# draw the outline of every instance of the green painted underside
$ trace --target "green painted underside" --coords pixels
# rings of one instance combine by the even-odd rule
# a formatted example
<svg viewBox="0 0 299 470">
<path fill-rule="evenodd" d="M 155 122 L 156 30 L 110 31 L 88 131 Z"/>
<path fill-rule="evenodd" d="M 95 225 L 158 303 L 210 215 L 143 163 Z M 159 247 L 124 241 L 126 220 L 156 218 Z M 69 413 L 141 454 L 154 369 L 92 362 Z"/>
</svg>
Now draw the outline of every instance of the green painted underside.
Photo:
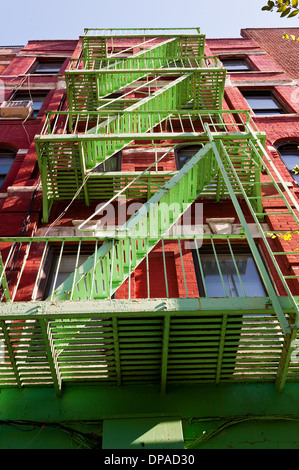
<svg viewBox="0 0 299 470">
<path fill-rule="evenodd" d="M 62 398 L 57 398 L 52 389 L 3 390 L 0 395 L 0 449 L 7 449 L 44 449 L 100 448 L 110 435 L 105 436 L 105 423 L 116 423 L 121 419 L 134 420 L 148 426 L 148 433 L 153 429 L 151 422 L 162 422 L 181 420 L 185 448 L 189 456 L 196 449 L 238 449 L 259 449 L 298 448 L 299 414 L 298 400 L 299 384 L 287 384 L 284 394 L 279 394 L 273 384 L 225 384 L 215 385 L 172 386 L 167 396 L 161 395 L 159 388 L 154 386 L 124 387 L 90 387 L 82 386 L 68 389 Z M 136 444 L 136 449 L 140 448 L 141 436 L 147 434 L 136 425 L 134 440 Z M 115 438 L 114 449 L 123 447 L 124 440 Z M 169 443 L 161 440 L 159 449 L 169 449 Z M 111 454 L 111 450 L 99 455 L 100 459 Z M 127 448 L 134 448 L 130 442 Z M 77 430 L 72 435 L 69 430 Z"/>
</svg>

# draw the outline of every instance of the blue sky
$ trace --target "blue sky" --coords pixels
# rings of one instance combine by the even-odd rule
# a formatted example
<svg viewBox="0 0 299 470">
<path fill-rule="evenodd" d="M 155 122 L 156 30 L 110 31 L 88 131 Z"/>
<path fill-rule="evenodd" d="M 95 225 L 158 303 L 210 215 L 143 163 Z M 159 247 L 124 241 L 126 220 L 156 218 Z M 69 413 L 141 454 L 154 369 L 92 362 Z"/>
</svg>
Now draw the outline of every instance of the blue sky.
<svg viewBox="0 0 299 470">
<path fill-rule="evenodd" d="M 76 39 L 82 34 L 85 27 L 90 28 L 169 27 L 188 27 L 199 26 L 207 38 L 224 37 L 239 37 L 241 28 L 258 27 L 278 27 L 285 28 L 293 26 L 299 26 L 299 18 L 281 19 L 277 13 L 262 12 L 261 8 L 267 0 L 147 0 L 80 0 L 51 0 L 44 2 L 40 0 L 15 0 L 11 3 L 5 1 L 1 6 L 1 14 L 0 45 L 22 45 L 33 39 Z"/>
</svg>

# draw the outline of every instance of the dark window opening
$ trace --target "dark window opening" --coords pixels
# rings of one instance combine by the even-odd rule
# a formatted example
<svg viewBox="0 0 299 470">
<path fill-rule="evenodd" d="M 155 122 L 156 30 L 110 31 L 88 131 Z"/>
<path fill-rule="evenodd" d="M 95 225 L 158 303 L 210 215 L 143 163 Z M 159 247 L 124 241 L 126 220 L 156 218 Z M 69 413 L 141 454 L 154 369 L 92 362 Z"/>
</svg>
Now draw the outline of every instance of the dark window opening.
<svg viewBox="0 0 299 470">
<path fill-rule="evenodd" d="M 257 115 L 268 115 L 283 114 L 287 112 L 277 99 L 275 98 L 274 94 L 270 91 L 241 91 L 242 95 L 247 101 L 253 112 Z"/>
<path fill-rule="evenodd" d="M 233 247 L 233 256 L 229 251 L 219 248 L 216 249 L 217 257 L 212 249 L 203 248 L 192 251 L 199 293 L 203 297 L 253 297 L 266 296 L 267 294 L 253 257 L 246 247 Z"/>
<path fill-rule="evenodd" d="M 41 280 L 39 289 L 44 300 L 50 296 L 53 290 L 57 289 L 74 271 L 75 273 L 77 258 L 77 246 L 72 247 L 65 247 L 61 255 L 60 247 L 51 246 L 48 253 L 44 268 L 44 278 Z M 87 259 L 90 256 L 94 253 L 94 249 L 90 246 L 81 247 L 78 263 L 78 267 L 82 265 Z"/>
<path fill-rule="evenodd" d="M 94 169 L 93 171 L 98 172 L 106 172 L 121 171 L 122 159 L 122 152 L 118 152 L 118 153 L 110 157 L 105 160 Z"/>
<path fill-rule="evenodd" d="M 125 95 L 125 92 L 124 91 L 122 92 L 117 91 L 105 96 L 104 99 L 114 99 L 119 98 Z"/>
<path fill-rule="evenodd" d="M 112 56 L 112 57 L 119 58 L 124 58 L 129 57 L 134 55 L 134 50 L 129 46 L 127 47 L 120 47 L 122 48 L 117 47 L 109 48 L 108 52 L 113 55 Z"/>
<path fill-rule="evenodd" d="M 59 73 L 60 70 L 65 60 L 66 59 L 57 60 L 44 60 L 38 59 L 36 64 L 35 65 L 33 71 L 30 73 L 37 74 L 55 74 Z"/>
<path fill-rule="evenodd" d="M 293 142 L 292 143 L 288 143 L 280 145 L 277 149 L 280 155 L 283 162 L 291 174 L 295 181 L 299 184 L 299 148 L 298 150 L 299 143 Z"/>
<path fill-rule="evenodd" d="M 147 166 L 135 166 L 135 171 L 141 172 L 145 172 L 143 171 L 147 170 L 148 166 L 151 166 L 149 165 Z M 164 167 L 162 166 L 158 166 L 157 171 L 164 171 Z M 156 166 L 152 166 L 149 171 L 156 171 Z"/>
<path fill-rule="evenodd" d="M 33 117 L 37 117 L 44 102 L 46 98 L 48 93 L 40 93 L 25 91 L 27 92 L 16 92 L 10 100 L 11 101 L 25 101 L 32 100 L 33 102 Z"/>
<path fill-rule="evenodd" d="M 10 170 L 14 161 L 16 153 L 12 150 L 8 149 L 0 149 L 0 190 L 3 185 L 6 177 Z"/>
<path fill-rule="evenodd" d="M 192 145 L 179 148 L 175 151 L 175 156 L 176 166 L 178 170 L 182 168 L 198 151 L 202 149 L 203 145 L 202 144 Z"/>
<path fill-rule="evenodd" d="M 233 72 L 248 71 L 253 70 L 253 68 L 246 58 L 222 58 L 224 59 L 220 59 L 223 65 L 227 70 L 229 72 Z"/>
</svg>

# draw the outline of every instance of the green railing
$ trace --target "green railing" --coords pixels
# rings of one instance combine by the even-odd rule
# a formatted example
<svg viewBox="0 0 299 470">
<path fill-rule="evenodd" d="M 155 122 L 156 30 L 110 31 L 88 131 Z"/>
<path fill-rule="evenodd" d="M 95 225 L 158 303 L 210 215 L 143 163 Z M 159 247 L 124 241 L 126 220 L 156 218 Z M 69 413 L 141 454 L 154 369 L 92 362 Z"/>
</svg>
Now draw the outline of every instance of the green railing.
<svg viewBox="0 0 299 470">
<path fill-rule="evenodd" d="M 82 37 L 82 58 L 78 59 L 81 67 L 88 69 L 106 67 L 110 64 L 118 64 L 119 59 L 124 69 L 131 68 L 138 69 L 137 62 L 141 69 L 146 66 L 145 60 L 160 58 L 163 62 L 158 65 L 161 67 L 171 59 L 174 60 L 180 58 L 202 59 L 204 51 L 205 38 L 202 34 L 194 37 L 175 37 L 161 41 L 157 43 L 156 39 L 145 39 L 141 42 L 138 42 L 131 46 L 127 47 L 122 47 L 120 51 L 114 51 L 113 41 L 110 41 L 109 48 L 110 50 L 108 54 L 108 43 L 107 38 L 87 37 Z M 72 60 L 71 64 L 77 63 Z"/>
<path fill-rule="evenodd" d="M 191 55 L 187 57 L 175 56 L 161 56 L 145 57 L 136 55 L 123 58 L 116 55 L 111 57 L 111 56 L 94 60 L 87 58 L 70 59 L 69 70 L 98 70 L 102 69 L 118 71 L 119 70 L 126 70 L 130 71 L 135 70 L 155 70 L 160 69 L 171 70 L 172 72 L 176 72 L 181 69 L 194 70 L 206 67 L 209 68 L 221 68 L 223 63 L 215 56 L 193 56 Z"/>
<path fill-rule="evenodd" d="M 83 134 L 87 134 L 92 132 L 98 134 L 102 133 L 109 134 L 138 134 L 149 131 L 154 129 L 156 123 L 164 123 L 156 128 L 155 133 L 160 134 L 166 134 L 168 139 L 171 134 L 188 134 L 185 139 L 190 139 L 192 133 L 200 134 L 206 132 L 205 125 L 207 124 L 213 135 L 222 133 L 223 137 L 229 133 L 230 137 L 234 136 L 249 136 L 254 132 L 260 135 L 262 134 L 251 117 L 249 110 L 219 110 L 215 109 L 201 110 L 173 110 L 169 109 L 163 110 L 142 110 L 139 105 L 135 110 L 113 110 L 103 108 L 93 112 L 89 111 L 74 112 L 68 111 L 47 111 L 45 114 L 45 121 L 40 135 L 45 136 L 50 136 L 54 135 L 58 136 Z M 115 100 L 122 101 L 122 98 L 115 98 Z"/>
<path fill-rule="evenodd" d="M 168 37 L 182 35 L 188 36 L 198 34 L 200 33 L 200 27 L 189 27 L 187 28 L 84 28 L 84 36 L 86 37 L 90 36 L 103 37 L 120 37 L 118 36 L 126 37 L 130 37 L 132 36 L 137 37 L 152 36 L 157 37 L 166 35 Z"/>
</svg>

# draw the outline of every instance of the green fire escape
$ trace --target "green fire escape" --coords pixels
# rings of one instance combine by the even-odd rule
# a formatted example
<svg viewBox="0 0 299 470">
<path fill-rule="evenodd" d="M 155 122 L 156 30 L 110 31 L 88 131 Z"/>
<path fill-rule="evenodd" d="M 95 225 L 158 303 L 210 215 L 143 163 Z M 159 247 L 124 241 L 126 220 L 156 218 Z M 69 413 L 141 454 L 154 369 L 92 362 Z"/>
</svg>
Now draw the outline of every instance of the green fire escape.
<svg viewBox="0 0 299 470">
<path fill-rule="evenodd" d="M 298 255 L 277 248 L 268 224 L 271 213 L 264 212 L 264 202 L 275 199 L 281 207 L 281 213 L 289 217 L 295 238 L 298 225 L 298 203 L 276 170 L 265 150 L 266 135 L 257 128 L 248 111 L 222 109 L 226 72 L 218 59 L 204 56 L 205 38 L 196 27 L 183 30 L 86 30 L 82 40 L 82 57 L 73 60 L 65 74 L 69 110 L 47 113 L 43 130 L 35 139 L 43 192 L 43 223 L 49 224 L 53 203 L 74 203 L 78 200 L 89 206 L 96 201 L 108 204 L 121 198 L 141 200 L 142 207 L 112 234 L 99 234 L 89 224 L 97 220 L 97 211 L 79 226 L 83 235 L 68 237 L 42 236 L 1 239 L 2 255 L 0 259 L 1 287 L 0 339 L 4 346 L 5 359 L 0 366 L 0 387 L 54 387 L 59 397 L 70 386 L 86 383 L 109 386 L 158 384 L 164 395 L 169 386 L 196 384 L 248 383 L 275 383 L 281 392 L 286 382 L 299 380 L 299 367 L 291 358 L 299 326 L 297 274 L 284 268 L 283 260 Z M 200 264 L 199 238 L 213 247 L 215 267 L 220 265 L 216 242 L 224 243 L 238 272 L 233 246 L 236 240 L 246 240 L 267 293 L 262 297 L 211 297 L 193 298 L 189 295 L 182 252 L 182 242 L 192 241 Z M 213 233 L 173 235 L 178 223 L 198 198 L 214 202 L 231 200 L 241 226 L 238 232 L 229 234 Z M 147 298 L 130 299 L 131 274 L 140 266 L 148 273 L 149 255 L 160 246 L 165 270 L 166 297 L 162 299 Z M 155 161 L 143 171 L 109 171 L 109 163 L 122 151 L 148 146 L 155 149 Z M 182 279 L 186 295 L 173 299 L 169 294 L 165 245 L 170 240 L 176 243 L 181 254 Z M 54 244 L 59 253 L 54 285 L 46 300 L 37 300 L 36 293 L 49 247 Z M 174 171 L 159 171 L 159 163 L 182 145 L 201 145 L 199 149 L 181 169 Z M 61 284 L 57 283 L 59 267 L 65 248 L 69 243 L 76 244 L 76 268 Z M 26 288 L 26 268 L 36 270 L 36 280 L 30 302 L 21 300 Z M 248 222 L 249 216 L 275 275 L 269 275 Z M 115 295 L 123 284 L 129 284 L 127 299 L 118 299 Z M 81 262 L 84 241 L 93 245 L 93 252 Z M 132 46 L 120 47 L 122 39 L 133 38 Z M 285 295 L 279 295 L 273 279 L 279 283 Z M 175 207 L 170 217 L 167 208 Z"/>
</svg>

